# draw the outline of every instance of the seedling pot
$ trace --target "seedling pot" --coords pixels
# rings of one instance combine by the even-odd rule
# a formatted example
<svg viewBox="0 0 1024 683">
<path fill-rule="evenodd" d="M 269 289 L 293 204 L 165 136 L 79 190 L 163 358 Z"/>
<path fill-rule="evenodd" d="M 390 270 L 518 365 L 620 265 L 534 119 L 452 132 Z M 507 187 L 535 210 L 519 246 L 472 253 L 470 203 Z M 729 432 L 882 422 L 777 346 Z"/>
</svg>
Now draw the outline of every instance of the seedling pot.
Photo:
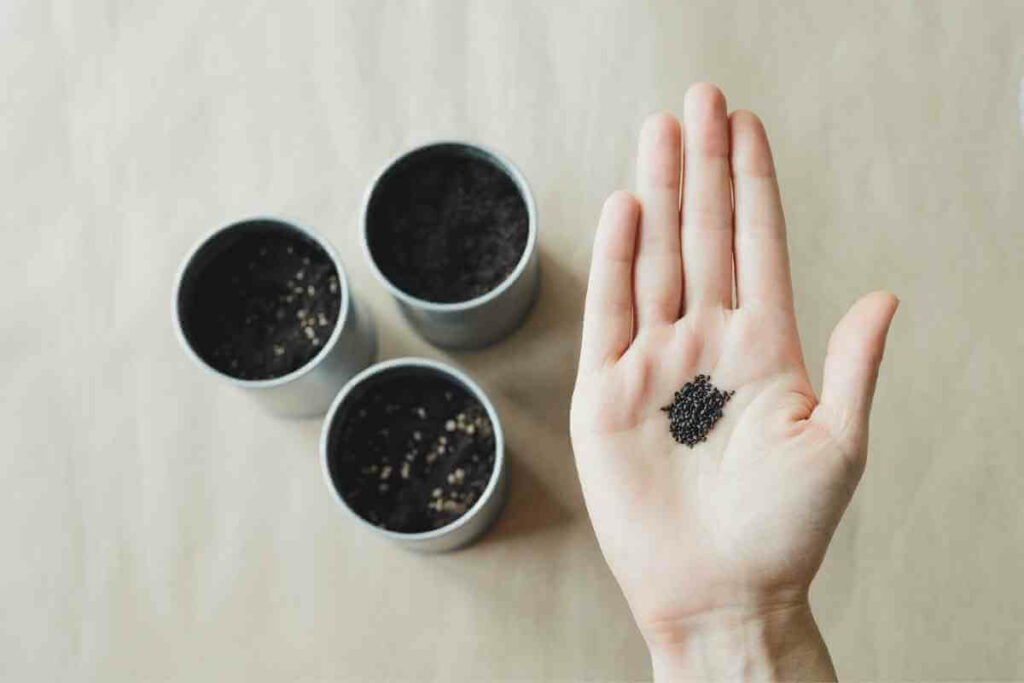
<svg viewBox="0 0 1024 683">
<path fill-rule="evenodd" d="M 501 339 L 521 324 L 536 298 L 539 282 L 539 268 L 536 206 L 526 179 L 513 164 L 497 152 L 481 146 L 457 141 L 440 141 L 413 148 L 389 161 L 370 184 L 364 197 L 362 213 L 362 239 L 365 255 L 375 275 L 395 300 L 402 313 L 424 338 L 438 346 L 457 349 L 481 347 Z M 430 168 L 431 164 L 451 164 L 453 159 L 494 169 L 508 180 L 499 179 L 509 199 L 513 186 L 522 203 L 516 206 L 517 239 L 521 238 L 525 222 L 525 245 L 517 261 L 506 258 L 509 272 L 486 291 L 476 291 L 465 300 L 443 301 L 414 291 L 398 282 L 410 268 L 388 264 L 389 251 L 404 247 L 402 232 L 392 230 L 389 214 L 397 203 L 404 201 L 403 188 L 413 185 L 412 195 L 419 189 L 422 204 L 410 207 L 411 212 L 433 211 L 429 197 L 423 198 L 423 187 L 416 188 L 408 179 L 425 168 L 444 182 L 445 171 Z M 421 218 L 416 228 L 425 229 L 433 222 L 443 231 L 452 211 L 445 209 L 431 217 Z M 457 250 L 478 237 L 471 229 L 449 243 L 450 250 Z M 405 259 L 438 259 L 438 249 L 423 248 Z M 484 231 L 492 229 L 496 222 L 485 217 L 472 227 Z M 470 192 L 465 202 L 475 201 Z"/>
<path fill-rule="evenodd" d="M 496 409 L 478 385 L 466 375 L 447 365 L 426 359 L 404 358 L 372 365 L 349 381 L 337 395 L 326 417 L 319 447 L 324 480 L 338 504 L 357 524 L 412 551 L 441 552 L 465 546 L 480 537 L 497 518 L 505 502 L 506 484 L 503 432 Z M 419 530 L 438 523 L 442 526 Z M 454 505 L 463 505 L 456 514 Z"/>
<path fill-rule="evenodd" d="M 198 241 L 181 263 L 173 289 L 172 312 L 174 329 L 185 352 L 201 369 L 251 395 L 274 414 L 297 417 L 324 414 L 340 387 L 375 360 L 378 347 L 373 317 L 354 299 L 341 260 L 328 241 L 312 230 L 277 218 L 257 217 L 218 228 Z M 240 309 L 231 297 L 244 290 L 249 302 L 266 316 L 253 315 L 238 323 L 239 334 L 225 335 L 226 342 L 217 347 L 210 339 L 221 333 L 225 317 Z M 258 326 L 264 332 L 271 329 L 295 332 L 287 341 L 271 345 L 268 354 L 262 348 L 270 343 L 256 331 Z M 298 273 L 299 280 L 288 280 L 298 294 L 286 298 L 273 278 L 284 279 L 284 267 Z M 298 367 L 284 366 L 278 374 L 266 369 L 263 377 L 255 371 L 246 376 L 246 363 L 282 364 L 287 361 Z M 308 300 L 320 308 L 297 312 L 301 319 L 297 323 L 295 309 Z M 242 361 L 236 371 L 239 361 L 224 351 L 229 342 Z M 319 299 L 314 299 L 313 270 L 318 276 Z M 311 258 L 310 275 L 302 278 Z"/>
</svg>

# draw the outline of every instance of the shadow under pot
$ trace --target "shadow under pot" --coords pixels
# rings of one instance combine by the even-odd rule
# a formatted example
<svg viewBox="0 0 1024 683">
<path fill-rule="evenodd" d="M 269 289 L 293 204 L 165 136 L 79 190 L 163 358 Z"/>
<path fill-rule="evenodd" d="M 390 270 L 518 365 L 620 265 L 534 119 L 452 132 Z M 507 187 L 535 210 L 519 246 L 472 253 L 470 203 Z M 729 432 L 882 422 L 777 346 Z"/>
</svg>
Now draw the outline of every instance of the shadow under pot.
<svg viewBox="0 0 1024 683">
<path fill-rule="evenodd" d="M 536 207 L 526 179 L 513 164 L 493 150 L 460 142 L 438 142 L 415 148 L 391 161 L 370 185 L 363 206 L 363 244 L 371 269 L 397 302 L 401 311 L 423 337 L 435 345 L 452 348 L 477 348 L 501 339 L 520 325 L 536 299 L 539 281 Z"/>
<path fill-rule="evenodd" d="M 219 228 L 200 240 L 184 260 L 175 283 L 172 310 L 177 335 L 185 351 L 199 366 L 226 382 L 249 392 L 275 414 L 291 416 L 323 415 L 340 387 L 374 360 L 378 348 L 373 320 L 354 300 L 341 261 L 329 242 L 311 230 L 273 218 L 254 218 Z"/>
<path fill-rule="evenodd" d="M 326 483 L 341 506 L 361 524 L 413 551 L 440 552 L 464 546 L 482 535 L 498 516 L 505 501 L 504 441 L 497 413 L 483 392 L 469 377 L 449 366 L 425 359 L 400 359 L 373 365 L 349 382 L 338 395 L 326 419 L 321 438 L 321 462 Z"/>
</svg>

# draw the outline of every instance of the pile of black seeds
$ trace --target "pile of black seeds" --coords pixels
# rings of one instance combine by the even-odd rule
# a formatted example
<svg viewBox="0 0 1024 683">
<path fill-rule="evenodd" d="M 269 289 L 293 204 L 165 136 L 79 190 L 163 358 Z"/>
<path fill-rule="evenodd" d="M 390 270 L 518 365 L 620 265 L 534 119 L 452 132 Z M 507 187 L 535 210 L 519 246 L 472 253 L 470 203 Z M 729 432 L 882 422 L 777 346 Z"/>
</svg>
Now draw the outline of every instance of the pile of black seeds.
<svg viewBox="0 0 1024 683">
<path fill-rule="evenodd" d="M 367 215 L 370 251 L 381 272 L 398 288 L 420 299 L 441 303 L 466 301 L 491 291 L 508 277 L 521 259 L 528 238 L 528 211 L 517 186 L 509 176 L 490 162 L 455 150 L 440 149 L 424 152 L 405 161 L 384 176 L 372 197 Z"/>
<path fill-rule="evenodd" d="M 671 434 L 676 441 L 692 448 L 698 443 L 706 441 L 707 435 L 722 416 L 724 406 L 736 392 L 720 390 L 711 383 L 709 375 L 699 375 L 675 392 L 672 403 L 661 408 L 668 416 Z"/>
<path fill-rule="evenodd" d="M 495 434 L 483 405 L 464 388 L 443 377 L 426 373 L 382 378 L 348 408 L 330 438 L 329 469 L 334 485 L 351 508 L 360 516 L 374 525 L 396 532 L 417 533 L 442 527 L 463 516 L 480 498 L 488 485 L 495 462 Z"/>
<path fill-rule="evenodd" d="M 319 245 L 297 234 L 254 231 L 243 235 L 206 264 L 197 279 L 186 307 L 189 312 L 185 320 L 189 340 L 199 356 L 219 371 L 239 379 L 258 380 L 283 376 L 303 366 L 318 354 L 332 334 L 340 313 L 341 294 L 337 271 L 328 255 Z"/>
</svg>

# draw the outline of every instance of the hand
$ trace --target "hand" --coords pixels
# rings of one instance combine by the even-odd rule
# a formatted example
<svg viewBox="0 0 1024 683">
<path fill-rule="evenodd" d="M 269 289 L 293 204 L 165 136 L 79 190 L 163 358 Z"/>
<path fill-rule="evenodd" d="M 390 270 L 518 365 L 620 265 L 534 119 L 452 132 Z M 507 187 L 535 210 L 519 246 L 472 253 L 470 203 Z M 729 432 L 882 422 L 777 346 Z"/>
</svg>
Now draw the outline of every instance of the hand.
<svg viewBox="0 0 1024 683">
<path fill-rule="evenodd" d="M 683 131 L 670 114 L 649 117 L 640 134 L 636 197 L 619 191 L 606 200 L 597 230 L 587 296 L 579 370 L 572 403 L 571 436 L 585 499 L 601 549 L 652 652 L 656 674 L 719 675 L 763 672 L 828 678 L 835 674 L 808 607 L 808 589 L 865 466 L 870 405 L 887 332 L 898 303 L 892 295 L 877 291 L 858 300 L 836 327 L 829 342 L 821 398 L 815 395 L 805 368 L 795 318 L 782 206 L 766 134 L 755 114 L 738 111 L 727 117 L 725 98 L 715 86 L 698 83 L 685 96 Z M 698 373 L 708 374 L 716 387 L 735 392 L 707 439 L 692 449 L 673 440 L 663 406 Z"/>
</svg>

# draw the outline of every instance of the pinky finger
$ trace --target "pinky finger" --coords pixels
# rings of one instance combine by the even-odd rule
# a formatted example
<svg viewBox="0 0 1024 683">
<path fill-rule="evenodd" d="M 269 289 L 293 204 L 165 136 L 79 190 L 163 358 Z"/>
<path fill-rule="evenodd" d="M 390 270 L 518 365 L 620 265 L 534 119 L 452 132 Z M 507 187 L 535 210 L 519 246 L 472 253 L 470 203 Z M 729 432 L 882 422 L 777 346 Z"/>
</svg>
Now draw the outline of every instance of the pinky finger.
<svg viewBox="0 0 1024 683">
<path fill-rule="evenodd" d="M 636 248 L 636 238 L 640 214 L 640 204 L 630 193 L 619 191 L 612 194 L 604 204 L 595 239 L 585 305 L 580 366 L 580 373 L 593 370 L 610 361 L 617 360 L 631 343 L 633 323 L 633 267 Z"/>
</svg>

